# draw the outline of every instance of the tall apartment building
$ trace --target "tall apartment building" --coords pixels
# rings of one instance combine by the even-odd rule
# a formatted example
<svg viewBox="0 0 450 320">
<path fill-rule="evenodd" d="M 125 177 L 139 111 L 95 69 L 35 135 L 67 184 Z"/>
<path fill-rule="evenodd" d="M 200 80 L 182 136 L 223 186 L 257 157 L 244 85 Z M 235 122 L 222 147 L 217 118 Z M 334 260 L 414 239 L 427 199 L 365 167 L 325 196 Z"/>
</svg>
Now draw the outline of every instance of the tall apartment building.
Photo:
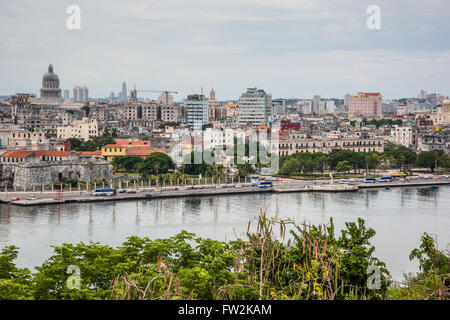
<svg viewBox="0 0 450 320">
<path fill-rule="evenodd" d="M 188 95 L 188 98 L 184 102 L 186 107 L 187 119 L 187 123 L 190 128 L 201 129 L 203 124 L 209 124 L 209 106 L 208 99 L 203 95 L 193 94 L 195 95 Z"/>
<path fill-rule="evenodd" d="M 78 85 L 74 87 L 73 92 L 73 101 L 76 102 L 83 102 L 89 99 L 89 94 L 88 89 L 86 86 L 80 87 Z"/>
<path fill-rule="evenodd" d="M 162 104 L 160 107 L 161 113 L 160 111 L 161 116 L 161 120 L 165 122 L 178 122 L 179 117 L 180 119 L 179 105 L 169 104 Z"/>
<path fill-rule="evenodd" d="M 273 117 L 272 96 L 261 89 L 253 88 L 248 88 L 246 92 L 242 94 L 239 99 L 238 120 L 238 126 L 248 126 L 269 125 Z"/>
<path fill-rule="evenodd" d="M 84 118 L 81 120 L 74 120 L 70 126 L 58 126 L 57 131 L 57 138 L 66 139 L 72 138 L 76 138 L 85 141 L 89 140 L 90 136 L 98 136 L 98 124 L 96 119 Z"/>
<path fill-rule="evenodd" d="M 123 116 L 124 120 L 149 120 L 156 121 L 161 119 L 161 109 L 159 104 L 153 103 L 147 103 L 143 104 L 137 103 L 127 104 L 123 106 Z"/>
<path fill-rule="evenodd" d="M 319 95 L 315 95 L 313 96 L 312 109 L 312 113 L 316 113 L 315 114 L 319 113 L 319 106 L 321 99 Z"/>
<path fill-rule="evenodd" d="M 382 95 L 379 93 L 363 93 L 361 92 L 356 95 L 349 98 L 349 102 L 348 113 L 355 115 L 369 117 L 382 117 Z"/>
</svg>

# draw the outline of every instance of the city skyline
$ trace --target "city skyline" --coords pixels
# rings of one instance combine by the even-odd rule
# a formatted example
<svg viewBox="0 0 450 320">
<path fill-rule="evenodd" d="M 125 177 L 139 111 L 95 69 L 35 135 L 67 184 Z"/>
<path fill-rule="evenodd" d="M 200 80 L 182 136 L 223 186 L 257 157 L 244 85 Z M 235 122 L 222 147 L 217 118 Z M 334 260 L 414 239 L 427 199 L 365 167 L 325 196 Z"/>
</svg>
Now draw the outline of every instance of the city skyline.
<svg viewBox="0 0 450 320">
<path fill-rule="evenodd" d="M 349 1 L 343 1 L 338 8 L 329 1 L 229 1 L 225 4 L 202 0 L 191 3 L 173 1 L 165 5 L 155 1 L 123 2 L 116 1 L 78 2 L 81 12 L 81 30 L 69 30 L 66 26 L 68 3 L 23 1 L 5 1 L 1 13 L 0 63 L 4 76 L 0 81 L 0 95 L 22 92 L 39 93 L 41 75 L 51 62 L 58 71 L 62 89 L 70 89 L 80 82 L 89 86 L 92 97 L 108 97 L 111 91 L 119 92 L 122 81 L 143 90 L 174 90 L 180 93 L 174 97 L 177 102 L 202 88 L 217 88 L 217 100 L 236 100 L 245 88 L 254 87 L 263 88 L 275 98 L 306 97 L 314 96 L 343 98 L 346 93 L 369 92 L 381 92 L 387 99 L 414 96 L 421 90 L 449 95 L 446 71 L 450 66 L 450 44 L 444 40 L 450 28 L 446 12 L 450 11 L 450 3 L 438 0 L 429 1 L 425 8 L 420 1 L 377 1 L 381 11 L 381 30 L 369 30 L 366 26 L 368 1 L 362 1 L 356 6 Z M 39 19 L 32 19 L 37 12 L 41 15 Z"/>
<path fill-rule="evenodd" d="M 290 96 L 278 97 L 275 99 L 282 99 L 286 100 L 293 99 L 301 100 L 304 99 L 313 101 L 315 97 L 319 97 L 321 99 L 337 99 L 345 101 L 347 95 L 350 96 L 357 96 L 364 91 L 356 91 L 354 92 L 347 92 L 341 96 L 323 96 L 319 95 L 303 96 Z M 127 89 L 126 81 L 122 81 L 121 88 L 115 91 L 110 91 L 109 94 L 98 96 L 89 96 L 90 99 L 114 98 L 116 93 L 123 99 L 123 94 L 126 90 L 127 94 L 127 101 L 130 94 L 129 94 L 132 90 Z M 408 98 L 414 98 L 419 97 L 424 94 L 436 94 L 442 97 L 448 97 L 447 93 L 438 92 L 433 90 L 429 91 L 421 89 L 415 94 L 413 93 L 407 96 L 401 96 L 392 98 L 383 96 L 383 100 L 394 100 Z M 193 89 L 192 92 L 188 93 L 184 96 L 174 100 L 175 104 L 181 102 L 187 99 L 189 95 L 197 94 L 201 94 L 204 90 L 203 86 L 197 90 Z M 149 93 L 145 92 L 140 94 L 137 98 L 147 98 L 152 95 L 152 101 L 157 101 L 160 97 L 160 93 L 156 93 L 157 91 L 154 93 Z M 17 90 L 9 94 L 0 93 L 0 96 L 11 96 L 18 93 L 24 93 L 33 95 L 40 99 L 40 94 L 29 91 L 21 91 Z M 248 86 L 242 89 L 240 94 L 230 98 L 219 100 L 217 101 L 239 101 L 241 93 L 247 89 L 253 88 Z M 62 88 L 64 95 L 63 100 L 67 100 L 65 92 L 69 92 L 67 98 L 72 100 L 75 98 L 70 96 L 70 89 Z M 72 91 L 76 88 L 87 90 L 87 86 L 81 86 L 75 84 Z M 264 90 L 268 88 L 260 88 Z M 268 92 L 270 95 L 270 88 Z"/>
</svg>

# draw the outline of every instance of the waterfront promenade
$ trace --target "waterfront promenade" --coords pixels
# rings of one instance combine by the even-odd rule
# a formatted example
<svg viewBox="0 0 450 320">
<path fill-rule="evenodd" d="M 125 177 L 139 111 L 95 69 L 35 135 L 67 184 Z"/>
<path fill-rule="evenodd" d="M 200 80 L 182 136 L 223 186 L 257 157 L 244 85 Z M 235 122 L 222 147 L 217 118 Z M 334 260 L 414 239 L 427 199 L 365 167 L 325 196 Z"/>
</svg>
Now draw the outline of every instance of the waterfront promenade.
<svg viewBox="0 0 450 320">
<path fill-rule="evenodd" d="M 293 180 L 273 181 L 273 188 L 259 188 L 253 183 L 224 184 L 194 185 L 185 186 L 149 187 L 138 187 L 132 189 L 136 192 L 129 192 L 119 193 L 115 196 L 93 196 L 92 191 L 82 190 L 67 190 L 62 192 L 52 191 L 6 191 L 0 192 L 0 202 L 9 203 L 13 205 L 20 205 L 25 206 L 57 204 L 75 202 L 96 202 L 130 200 L 155 199 L 161 198 L 184 197 L 213 196 L 272 192 L 276 193 L 295 192 L 355 192 L 360 189 L 369 188 L 403 187 L 426 186 L 434 186 L 450 184 L 450 179 L 441 176 L 427 179 L 419 178 L 410 178 L 399 181 L 387 182 L 364 183 L 361 179 L 347 181 L 346 183 L 340 183 L 340 181 L 327 181 Z M 27 200 L 28 195 L 33 195 L 37 198 L 34 200 Z M 17 197 L 19 200 L 12 200 Z"/>
</svg>

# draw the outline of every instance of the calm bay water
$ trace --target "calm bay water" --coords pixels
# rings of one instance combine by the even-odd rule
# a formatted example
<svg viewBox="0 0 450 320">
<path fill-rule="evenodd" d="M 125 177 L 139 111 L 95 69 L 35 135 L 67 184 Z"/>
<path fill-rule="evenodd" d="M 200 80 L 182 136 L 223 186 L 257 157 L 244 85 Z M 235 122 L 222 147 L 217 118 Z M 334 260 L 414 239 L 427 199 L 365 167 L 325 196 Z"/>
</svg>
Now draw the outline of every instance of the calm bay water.
<svg viewBox="0 0 450 320">
<path fill-rule="evenodd" d="M 219 240 L 230 240 L 243 235 L 247 228 L 248 222 L 259 214 L 260 209 L 266 210 L 268 215 L 283 218 L 292 218 L 297 222 L 326 223 L 333 217 L 337 231 L 344 227 L 345 221 L 356 221 L 358 217 L 364 218 L 368 226 L 374 228 L 377 233 L 372 242 L 376 247 L 375 255 L 386 263 L 394 279 L 402 280 L 402 272 L 417 272 L 417 263 L 409 261 L 408 257 L 411 250 L 419 245 L 421 233 L 426 232 L 436 234 L 441 249 L 450 244 L 450 187 L 445 186 L 435 190 L 428 188 L 394 188 L 390 190 L 364 190 L 353 193 L 298 193 L 241 195 L 215 197 L 166 199 L 146 201 L 133 201 L 110 203 L 87 203 L 34 207 L 22 207 L 0 204 L 0 248 L 6 245 L 15 245 L 21 248 L 17 264 L 31 268 L 40 264 L 52 254 L 51 245 L 92 241 L 115 246 L 124 242 L 127 237 L 132 235 L 145 236 L 153 239 L 169 237 L 183 230 L 193 232 L 202 237 L 208 237 Z"/>
</svg>

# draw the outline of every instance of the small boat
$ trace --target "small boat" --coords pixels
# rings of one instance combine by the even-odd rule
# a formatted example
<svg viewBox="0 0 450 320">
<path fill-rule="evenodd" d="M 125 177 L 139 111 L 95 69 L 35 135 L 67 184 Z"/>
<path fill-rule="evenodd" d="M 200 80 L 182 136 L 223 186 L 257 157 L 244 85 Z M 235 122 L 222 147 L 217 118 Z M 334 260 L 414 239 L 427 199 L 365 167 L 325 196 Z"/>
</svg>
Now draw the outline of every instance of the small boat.
<svg viewBox="0 0 450 320">
<path fill-rule="evenodd" d="M 433 185 L 431 186 L 431 190 L 434 190 L 440 187 Z"/>
<path fill-rule="evenodd" d="M 386 186 L 385 188 L 386 190 L 390 190 L 390 186 Z"/>
</svg>

